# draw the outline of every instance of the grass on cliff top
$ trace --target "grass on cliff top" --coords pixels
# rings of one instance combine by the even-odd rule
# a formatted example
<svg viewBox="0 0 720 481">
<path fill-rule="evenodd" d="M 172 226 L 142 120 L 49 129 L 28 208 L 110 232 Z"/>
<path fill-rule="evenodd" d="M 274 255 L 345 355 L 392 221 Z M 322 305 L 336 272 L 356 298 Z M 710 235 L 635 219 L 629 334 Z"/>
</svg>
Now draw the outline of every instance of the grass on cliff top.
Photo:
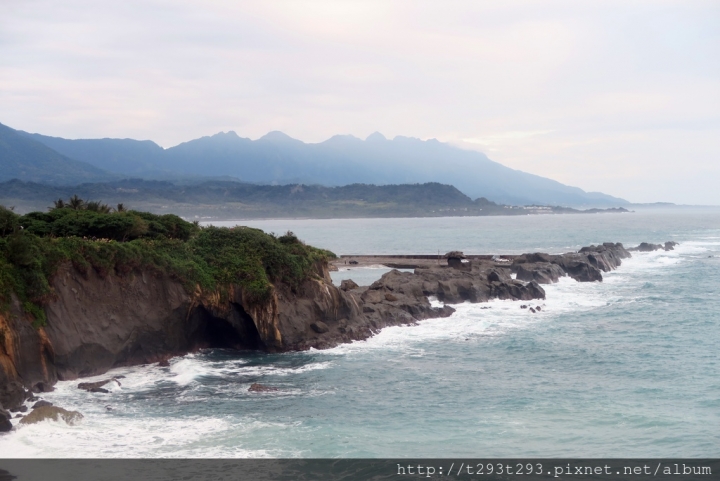
<svg viewBox="0 0 720 481">
<path fill-rule="evenodd" d="M 270 295 L 273 282 L 283 282 L 294 288 L 308 278 L 317 275 L 316 263 L 335 257 L 333 253 L 306 245 L 289 232 L 282 236 L 269 235 L 258 229 L 243 227 L 228 228 L 202 227 L 173 215 L 157 215 L 118 208 L 112 209 L 97 203 L 80 204 L 80 208 L 58 203 L 50 212 L 34 212 L 21 216 L 0 205 L 0 306 L 6 311 L 13 293 L 21 300 L 25 312 L 34 316 L 36 325 L 43 325 L 46 321 L 43 306 L 54 298 L 52 279 L 61 263 L 70 261 L 80 273 L 87 275 L 92 268 L 102 277 L 114 273 L 124 275 L 141 268 L 178 278 L 190 293 L 198 286 L 205 292 L 217 292 L 226 296 L 231 285 L 241 286 L 256 301 L 262 301 Z"/>
</svg>

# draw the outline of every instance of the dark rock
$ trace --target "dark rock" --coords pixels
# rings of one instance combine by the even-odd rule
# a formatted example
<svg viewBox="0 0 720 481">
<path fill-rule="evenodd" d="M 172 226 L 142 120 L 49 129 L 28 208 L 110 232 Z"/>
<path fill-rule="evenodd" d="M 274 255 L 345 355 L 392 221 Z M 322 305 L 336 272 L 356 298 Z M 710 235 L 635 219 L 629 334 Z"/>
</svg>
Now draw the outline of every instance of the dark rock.
<svg viewBox="0 0 720 481">
<path fill-rule="evenodd" d="M 32 409 L 36 409 L 40 407 L 47 406 L 51 406 L 54 404 L 53 403 L 43 400 L 41 400 L 37 402 L 32 406 Z"/>
<path fill-rule="evenodd" d="M 649 252 L 657 250 L 664 249 L 664 246 L 657 244 L 653 244 L 645 242 L 642 242 L 641 244 L 634 248 L 630 248 L 629 251 Z"/>
<path fill-rule="evenodd" d="M 101 391 L 92 391 L 93 389 L 97 389 L 111 382 L 114 379 L 107 379 L 102 381 L 92 382 L 86 382 L 78 384 L 77 388 L 91 392 L 103 392 Z M 109 391 L 104 390 L 107 392 Z"/>
<path fill-rule="evenodd" d="M 529 310 L 530 312 L 535 313 L 536 313 L 536 310 L 535 309 L 531 307 Z"/>
<path fill-rule="evenodd" d="M 13 427 L 10 421 L 12 419 L 12 415 L 8 410 L 3 409 L 2 405 L 0 405 L 0 432 L 9 432 Z"/>
<path fill-rule="evenodd" d="M 513 270 L 516 272 L 517 278 L 518 280 L 527 281 L 534 281 L 540 284 L 549 284 L 558 282 L 560 277 L 564 277 L 566 274 L 562 267 L 556 264 L 544 262 L 542 263 L 524 263 L 514 266 Z"/>
<path fill-rule="evenodd" d="M 346 279 L 346 280 L 341 281 L 340 289 L 344 291 L 348 291 L 356 288 L 359 287 L 357 283 L 350 279 Z"/>
<path fill-rule="evenodd" d="M 278 391 L 278 389 L 273 387 L 257 383 L 252 383 L 248 390 L 250 392 L 274 392 Z"/>
<path fill-rule="evenodd" d="M 105 409 L 108 411 L 112 411 L 113 409 L 112 407 L 108 405 L 109 406 L 105 406 Z"/>
<path fill-rule="evenodd" d="M 312 329 L 312 330 L 319 334 L 327 333 L 329 331 L 329 327 L 324 322 L 320 321 L 316 321 L 316 322 L 309 324 Z"/>
<path fill-rule="evenodd" d="M 390 302 L 394 302 L 398 301 L 398 298 L 394 295 L 390 293 L 386 293 L 385 296 L 385 300 L 389 301 Z"/>
<path fill-rule="evenodd" d="M 602 282 L 602 275 L 599 269 L 589 263 L 579 259 L 564 259 L 561 266 L 570 277 L 579 282 L 593 282 L 595 281 Z"/>
<path fill-rule="evenodd" d="M 529 306 L 525 305 L 521 305 L 520 307 L 521 309 L 525 309 Z"/>
<path fill-rule="evenodd" d="M 9 410 L 10 412 L 14 412 L 16 413 L 18 412 L 23 413 L 28 411 L 28 407 L 24 405 L 19 405 L 21 406 L 18 406 Z"/>
<path fill-rule="evenodd" d="M 32 392 L 37 393 L 43 393 L 52 392 L 54 391 L 54 387 L 48 383 L 44 382 L 37 382 L 32 388 Z"/>
<path fill-rule="evenodd" d="M 62 420 L 68 424 L 73 425 L 80 421 L 84 417 L 78 411 L 70 411 L 54 406 L 44 406 L 33 410 L 32 412 L 20 420 L 20 424 L 33 424 L 48 420 L 58 421 Z"/>
<path fill-rule="evenodd" d="M 160 361 L 159 360 L 158 365 L 160 367 L 170 367 L 170 364 L 168 360 L 165 359 Z"/>
<path fill-rule="evenodd" d="M 671 241 L 667 241 L 664 245 L 664 250 L 667 251 L 674 250 L 674 246 L 679 245 L 677 242 Z"/>
<path fill-rule="evenodd" d="M 537 311 L 541 311 L 541 307 L 540 306 L 536 306 L 535 309 Z"/>
<path fill-rule="evenodd" d="M 16 419 L 21 418 L 25 416 L 24 414 L 17 414 L 14 416 Z"/>
<path fill-rule="evenodd" d="M 99 387 L 95 387 L 87 390 L 89 391 L 87 392 L 96 393 L 109 393 L 110 391 L 104 388 Z"/>
<path fill-rule="evenodd" d="M 512 279 L 508 272 L 504 269 L 493 269 L 487 274 L 487 278 L 488 282 L 507 282 L 512 280 Z"/>
<path fill-rule="evenodd" d="M 359 264 L 357 263 L 359 262 L 355 260 L 352 260 L 348 261 L 348 264 L 355 265 Z"/>
</svg>

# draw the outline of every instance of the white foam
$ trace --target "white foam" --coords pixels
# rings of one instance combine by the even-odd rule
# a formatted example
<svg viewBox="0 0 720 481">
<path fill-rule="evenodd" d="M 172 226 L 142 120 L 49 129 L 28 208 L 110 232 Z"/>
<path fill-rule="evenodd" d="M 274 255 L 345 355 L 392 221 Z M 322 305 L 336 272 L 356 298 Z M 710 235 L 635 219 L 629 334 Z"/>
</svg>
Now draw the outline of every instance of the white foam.
<svg viewBox="0 0 720 481">
<path fill-rule="evenodd" d="M 84 421 L 74 427 L 61 422 L 45 422 L 17 428 L 13 435 L 0 438 L 0 454 L 15 458 L 53 457 L 61 458 L 70 457 L 94 458 L 105 457 L 139 458 L 144 457 L 265 457 L 281 454 L 264 449 L 246 449 L 236 443 L 227 443 L 227 438 L 239 439 L 250 437 L 256 432 L 266 429 L 282 430 L 289 427 L 278 423 L 272 424 L 246 419 L 234 422 L 218 417 L 155 418 L 139 415 L 131 417 L 103 416 L 97 413 L 86 413 Z"/>
</svg>

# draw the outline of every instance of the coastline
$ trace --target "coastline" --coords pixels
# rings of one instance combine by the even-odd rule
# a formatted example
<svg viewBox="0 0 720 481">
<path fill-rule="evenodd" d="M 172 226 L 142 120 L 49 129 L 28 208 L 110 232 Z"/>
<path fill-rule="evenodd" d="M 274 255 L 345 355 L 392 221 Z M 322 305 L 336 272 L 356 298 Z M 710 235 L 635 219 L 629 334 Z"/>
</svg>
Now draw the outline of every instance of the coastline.
<svg viewBox="0 0 720 481">
<path fill-rule="evenodd" d="M 100 375 L 116 367 L 155 363 L 205 347 L 233 347 L 232 343 L 218 344 L 220 335 L 234 339 L 234 348 L 246 349 L 251 348 L 272 352 L 327 348 L 370 337 L 385 327 L 412 324 L 420 320 L 450 316 L 455 310 L 449 304 L 485 302 L 492 299 L 532 300 L 546 297 L 540 284 L 550 284 L 567 275 L 580 282 L 602 281 L 602 273 L 616 269 L 630 253 L 620 244 L 605 244 L 562 255 L 528 254 L 505 259 L 481 256 L 464 259 L 462 253 L 447 253 L 444 265 L 436 266 L 437 259 L 413 259 L 431 264 L 418 265 L 414 273 L 392 270 L 370 286 L 359 286 L 351 281 L 344 281 L 336 287 L 329 280 L 328 266 L 320 266 L 321 277 L 308 282 L 295 292 L 286 286 L 276 286 L 273 301 L 266 305 L 253 305 L 237 290 L 226 307 L 200 299 L 191 300 L 167 279 L 155 279 L 157 284 L 144 274 L 133 279 L 143 284 L 142 289 L 155 285 L 154 303 L 165 296 L 166 307 L 154 314 L 155 320 L 139 317 L 123 302 L 115 307 L 127 314 L 124 326 L 134 333 L 139 321 L 144 328 L 155 325 L 157 330 L 135 339 L 125 337 L 120 350 L 107 339 L 105 331 L 92 330 L 89 338 L 73 339 L 70 331 L 76 332 L 83 321 L 76 318 L 65 328 L 60 327 L 67 322 L 58 306 L 49 308 L 49 327 L 40 330 L 54 355 L 36 360 L 48 375 L 37 381 L 38 371 L 29 370 L 13 382 L 3 384 L 5 405 L 13 410 L 26 409 L 57 381 Z M 107 296 L 106 281 L 91 277 L 82 284 L 67 267 L 65 277 L 56 286 L 61 294 L 59 304 L 74 304 L 70 278 L 87 290 L 101 290 Z M 159 344 L 151 340 L 185 328 L 187 319 L 197 326 L 205 323 L 204 336 L 175 345 Z M 104 351 L 88 352 L 87 346 L 105 342 Z M 91 324 L 96 312 L 86 317 L 85 332 Z M 445 304 L 440 308 L 429 301 L 430 296 Z M 135 357 L 128 357 L 128 341 L 135 344 L 129 348 Z M 381 256 L 372 256 L 365 259 L 375 263 Z M 179 309 L 183 316 L 166 315 Z M 123 283 L 122 279 L 110 279 L 114 283 Z M 251 337 L 257 343 L 253 346 L 248 342 Z M 209 337 L 207 329 L 217 330 Z M 174 301 L 166 296 L 173 291 Z M 113 329 L 113 337 L 122 334 Z M 108 358 L 114 349 L 117 354 Z"/>
</svg>

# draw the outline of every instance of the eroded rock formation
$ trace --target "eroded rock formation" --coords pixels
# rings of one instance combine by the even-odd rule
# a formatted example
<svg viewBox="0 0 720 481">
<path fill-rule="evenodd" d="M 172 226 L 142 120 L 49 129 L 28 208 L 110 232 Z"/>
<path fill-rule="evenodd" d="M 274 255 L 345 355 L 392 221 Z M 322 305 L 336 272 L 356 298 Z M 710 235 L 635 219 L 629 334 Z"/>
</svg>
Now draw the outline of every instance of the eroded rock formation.
<svg viewBox="0 0 720 481">
<path fill-rule="evenodd" d="M 603 244 L 565 255 L 529 254 L 518 256 L 512 261 L 474 260 L 457 269 L 445 266 L 416 269 L 414 273 L 391 271 L 370 286 L 359 286 L 352 281 L 343 283 L 341 289 L 333 285 L 326 265 L 318 265 L 314 276 L 298 286 L 275 284 L 270 296 L 262 300 L 250 298 L 244 290 L 236 287 L 224 295 L 188 291 L 176 279 L 140 268 L 122 276 L 112 272 L 102 277 L 91 270 L 82 275 L 69 263 L 61 267 L 53 280 L 54 299 L 46 305 L 47 326 L 35 328 L 16 299 L 5 314 L 0 315 L 0 404 L 7 409 L 18 407 L 34 392 L 50 391 L 54 382 L 101 374 L 114 367 L 160 362 L 205 347 L 219 347 L 281 351 L 331 347 L 343 342 L 367 338 L 386 326 L 409 324 L 424 319 L 450 316 L 455 311 L 451 306 L 433 307 L 428 297 L 435 297 L 443 303 L 483 302 L 493 298 L 527 300 L 545 298 L 545 292 L 539 284 L 555 282 L 565 274 L 581 282 L 602 280 L 602 273 L 616 268 L 629 253 L 621 244 Z"/>
</svg>

